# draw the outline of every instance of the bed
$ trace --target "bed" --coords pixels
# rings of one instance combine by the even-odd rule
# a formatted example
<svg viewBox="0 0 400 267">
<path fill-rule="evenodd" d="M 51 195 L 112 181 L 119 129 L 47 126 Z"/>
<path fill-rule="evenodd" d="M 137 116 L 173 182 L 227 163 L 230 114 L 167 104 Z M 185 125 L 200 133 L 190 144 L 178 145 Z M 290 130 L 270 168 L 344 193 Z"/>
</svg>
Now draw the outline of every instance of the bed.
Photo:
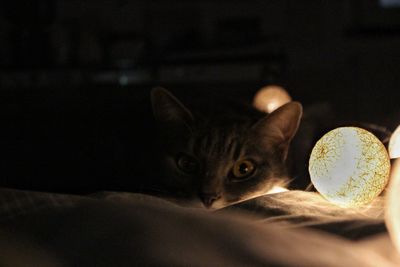
<svg viewBox="0 0 400 267">
<path fill-rule="evenodd" d="M 266 195 L 215 211 L 182 207 L 173 202 L 149 195 L 124 192 L 102 192 L 85 196 L 57 194 L 17 190 L 2 188 L 0 192 L 0 230 L 2 237 L 0 241 L 0 266 L 380 266 L 400 266 L 400 257 L 394 250 L 385 226 L 384 215 L 384 197 L 379 197 L 370 205 L 355 209 L 342 209 L 327 202 L 316 192 L 292 191 Z"/>
</svg>

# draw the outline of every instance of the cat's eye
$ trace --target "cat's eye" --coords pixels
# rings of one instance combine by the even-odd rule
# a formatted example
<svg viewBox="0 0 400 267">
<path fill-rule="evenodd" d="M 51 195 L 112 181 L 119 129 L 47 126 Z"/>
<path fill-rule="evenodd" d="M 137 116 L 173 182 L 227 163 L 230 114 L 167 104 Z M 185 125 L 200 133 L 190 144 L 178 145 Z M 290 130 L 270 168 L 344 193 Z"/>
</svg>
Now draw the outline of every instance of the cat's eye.
<svg viewBox="0 0 400 267">
<path fill-rule="evenodd" d="M 252 161 L 248 160 L 241 160 L 237 162 L 236 162 L 232 169 L 232 172 L 233 178 L 239 180 L 244 179 L 249 177 L 254 173 L 255 169 L 255 165 Z"/>
<path fill-rule="evenodd" d="M 185 173 L 189 174 L 193 174 L 197 172 L 199 167 L 198 165 L 198 161 L 193 157 L 189 155 L 182 153 L 181 153 L 177 155 L 176 159 L 176 163 L 179 169 Z"/>
</svg>

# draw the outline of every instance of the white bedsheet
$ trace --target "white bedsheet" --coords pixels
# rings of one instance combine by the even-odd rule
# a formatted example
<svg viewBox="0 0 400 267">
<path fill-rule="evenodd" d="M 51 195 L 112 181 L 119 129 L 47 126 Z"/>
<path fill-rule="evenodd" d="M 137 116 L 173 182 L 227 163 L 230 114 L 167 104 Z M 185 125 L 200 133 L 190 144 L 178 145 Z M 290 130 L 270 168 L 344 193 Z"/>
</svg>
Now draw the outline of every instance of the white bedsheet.
<svg viewBox="0 0 400 267">
<path fill-rule="evenodd" d="M 251 200 L 214 212 L 180 207 L 173 203 L 151 196 L 129 193 L 104 192 L 94 198 L 8 190 L 0 190 L 0 207 L 8 207 L 8 213 L 2 213 L 0 228 L 3 238 L 0 244 L 0 251 L 5 252 L 0 259 L 0 266 L 184 266 L 380 266 L 400 266 L 400 261 L 392 246 L 384 226 L 383 215 L 383 199 L 378 199 L 371 206 L 355 210 L 342 209 L 325 202 L 317 193 L 293 191 L 264 196 Z M 18 206 L 19 213 L 11 216 L 10 207 Z M 41 208 L 34 208 L 36 199 L 40 198 Z M 23 196 L 24 200 L 16 204 L 16 199 Z"/>
</svg>

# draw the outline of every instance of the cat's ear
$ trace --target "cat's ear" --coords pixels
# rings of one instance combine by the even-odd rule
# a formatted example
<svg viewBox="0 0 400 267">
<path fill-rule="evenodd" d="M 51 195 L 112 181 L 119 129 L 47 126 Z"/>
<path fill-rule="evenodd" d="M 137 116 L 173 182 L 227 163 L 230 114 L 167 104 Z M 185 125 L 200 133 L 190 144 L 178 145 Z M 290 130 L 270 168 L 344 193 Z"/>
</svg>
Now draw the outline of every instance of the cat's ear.
<svg viewBox="0 0 400 267">
<path fill-rule="evenodd" d="M 298 129 L 302 115 L 302 105 L 298 102 L 289 102 L 271 113 L 259 121 L 253 126 L 256 133 L 268 146 L 272 144 L 277 147 L 281 150 L 283 159 L 286 159 L 289 146 L 290 142 L 295 135 Z"/>
<path fill-rule="evenodd" d="M 157 87 L 152 89 L 151 94 L 151 101 L 152 105 L 153 113 L 157 121 L 163 124 L 169 124 L 185 126 L 185 127 L 190 128 L 190 126 L 193 122 L 193 116 L 191 112 L 174 96 L 167 90 L 161 87 Z"/>
</svg>

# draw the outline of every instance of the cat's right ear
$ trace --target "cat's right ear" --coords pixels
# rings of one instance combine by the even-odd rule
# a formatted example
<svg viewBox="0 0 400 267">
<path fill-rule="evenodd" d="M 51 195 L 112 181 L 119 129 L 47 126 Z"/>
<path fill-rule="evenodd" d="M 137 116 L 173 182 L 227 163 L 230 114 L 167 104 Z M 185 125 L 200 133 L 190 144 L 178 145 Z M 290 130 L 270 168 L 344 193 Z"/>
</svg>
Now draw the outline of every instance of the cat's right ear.
<svg viewBox="0 0 400 267">
<path fill-rule="evenodd" d="M 253 127 L 256 133 L 260 138 L 262 144 L 266 146 L 273 144 L 280 150 L 283 160 L 286 160 L 287 155 L 289 146 L 290 143 L 297 131 L 299 126 L 302 115 L 302 105 L 298 102 L 289 102 L 276 110 L 256 123 Z"/>
<path fill-rule="evenodd" d="M 162 124 L 179 126 L 183 126 L 188 129 L 190 129 L 193 122 L 194 121 L 192 113 L 174 96 L 167 90 L 161 87 L 157 87 L 152 89 L 151 94 L 151 101 L 152 105 L 153 113 L 157 121 Z"/>
</svg>

